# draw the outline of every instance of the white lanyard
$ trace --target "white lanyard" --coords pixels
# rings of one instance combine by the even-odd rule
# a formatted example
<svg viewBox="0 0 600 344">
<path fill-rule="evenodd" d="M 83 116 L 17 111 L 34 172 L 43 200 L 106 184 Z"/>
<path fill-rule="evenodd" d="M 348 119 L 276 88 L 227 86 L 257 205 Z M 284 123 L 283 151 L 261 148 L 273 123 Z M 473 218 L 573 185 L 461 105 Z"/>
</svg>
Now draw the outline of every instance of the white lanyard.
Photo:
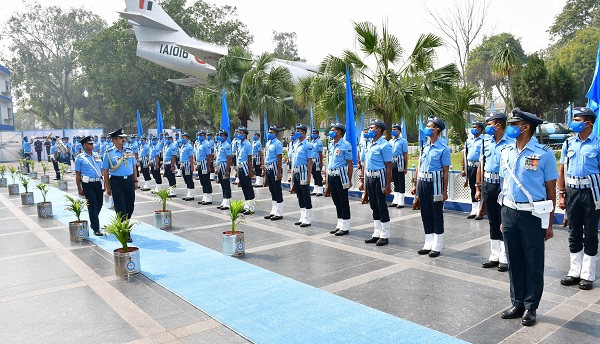
<svg viewBox="0 0 600 344">
<path fill-rule="evenodd" d="M 85 162 L 91 166 L 97 174 L 99 179 L 102 175 L 96 165 L 95 162 L 96 161 L 93 161 L 94 163 L 90 163 L 89 159 L 88 161 L 88 156 L 86 152 L 85 155 Z M 92 158 L 93 160 L 93 157 L 89 157 Z"/>
</svg>

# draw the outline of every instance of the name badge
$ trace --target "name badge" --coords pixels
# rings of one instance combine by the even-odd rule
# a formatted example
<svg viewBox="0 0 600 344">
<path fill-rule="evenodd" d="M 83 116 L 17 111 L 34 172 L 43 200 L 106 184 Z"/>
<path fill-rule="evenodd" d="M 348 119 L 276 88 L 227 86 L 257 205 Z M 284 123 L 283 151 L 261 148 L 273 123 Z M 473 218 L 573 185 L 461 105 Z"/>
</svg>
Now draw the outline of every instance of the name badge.
<svg viewBox="0 0 600 344">
<path fill-rule="evenodd" d="M 538 169 L 540 158 L 535 155 L 530 156 L 526 157 L 525 165 L 525 169 L 532 170 L 534 171 Z"/>
</svg>

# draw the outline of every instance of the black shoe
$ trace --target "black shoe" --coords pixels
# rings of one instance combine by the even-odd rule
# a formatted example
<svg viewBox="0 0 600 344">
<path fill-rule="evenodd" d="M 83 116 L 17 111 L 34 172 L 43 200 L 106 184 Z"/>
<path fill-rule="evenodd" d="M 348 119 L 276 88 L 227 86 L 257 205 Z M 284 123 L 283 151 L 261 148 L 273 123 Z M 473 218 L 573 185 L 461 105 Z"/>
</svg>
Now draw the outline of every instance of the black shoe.
<svg viewBox="0 0 600 344">
<path fill-rule="evenodd" d="M 365 240 L 365 243 L 376 243 L 379 239 L 379 237 L 372 237 L 369 239 Z"/>
<path fill-rule="evenodd" d="M 226 206 L 223 206 L 219 209 L 222 210 L 227 210 L 230 208 Z"/>
<path fill-rule="evenodd" d="M 186 201 L 190 201 L 194 200 L 194 197 L 184 197 L 183 200 Z"/>
<path fill-rule="evenodd" d="M 475 220 L 482 220 L 483 218 L 483 216 L 477 216 L 476 215 Z"/>
<path fill-rule="evenodd" d="M 511 306 L 501 312 L 501 317 L 504 319 L 516 319 L 522 317 L 525 310 L 524 308 L 515 306 Z"/>
<path fill-rule="evenodd" d="M 404 205 L 397 205 L 396 208 L 401 209 L 405 207 Z"/>
<path fill-rule="evenodd" d="M 527 326 L 531 326 L 535 324 L 536 322 L 536 311 L 534 310 L 526 310 L 522 318 L 522 325 Z"/>
<path fill-rule="evenodd" d="M 580 279 L 581 278 L 577 277 L 568 276 L 563 278 L 560 281 L 561 285 L 568 286 L 575 285 L 580 283 Z"/>
<path fill-rule="evenodd" d="M 269 219 L 272 221 L 280 220 L 283 219 L 283 216 L 273 216 Z"/>
<path fill-rule="evenodd" d="M 132 243 L 133 241 L 131 237 L 130 236 L 127 240 L 128 243 Z"/>
<path fill-rule="evenodd" d="M 336 228 L 328 233 L 332 234 L 336 234 L 339 230 L 340 232 L 340 228 Z"/>
<path fill-rule="evenodd" d="M 483 268 L 488 268 L 497 267 L 499 265 L 499 261 L 487 261 L 481 264 Z"/>
<path fill-rule="evenodd" d="M 275 215 L 270 214 L 265 216 L 264 215 L 264 219 L 270 219 Z"/>
<path fill-rule="evenodd" d="M 178 197 L 175 195 L 170 195 L 167 197 L 172 198 Z"/>
<path fill-rule="evenodd" d="M 323 196 L 323 193 L 318 193 L 314 196 L 318 197 Z"/>
<path fill-rule="evenodd" d="M 419 255 L 426 255 L 430 253 L 432 251 L 428 249 L 420 249 L 418 252 Z"/>
<path fill-rule="evenodd" d="M 298 221 L 293 224 L 295 225 L 301 225 L 302 223 L 302 221 Z"/>
<path fill-rule="evenodd" d="M 476 217 L 476 215 L 469 215 L 465 218 L 470 219 L 472 219 Z"/>
<path fill-rule="evenodd" d="M 97 236 L 102 236 L 103 234 L 98 230 L 94 230 L 94 234 Z"/>
<path fill-rule="evenodd" d="M 588 280 L 582 279 L 581 280 L 579 284 L 579 288 L 582 290 L 591 290 L 593 282 Z"/>
<path fill-rule="evenodd" d="M 391 208 L 399 206 L 396 204 L 391 203 L 393 204 L 388 205 L 388 208 Z"/>
<path fill-rule="evenodd" d="M 222 205 L 220 205 L 216 207 L 217 209 L 221 210 L 222 209 Z M 198 204 L 202 204 L 202 202 L 198 202 Z"/>
<path fill-rule="evenodd" d="M 299 227 L 307 227 L 312 225 L 309 223 L 303 223 L 299 225 L 301 226 Z"/>
<path fill-rule="evenodd" d="M 350 234 L 348 230 L 340 230 L 335 233 L 335 236 L 342 236 Z M 380 240 L 376 243 L 379 244 L 379 241 L 384 239 L 378 239 Z M 386 238 L 385 240 L 387 240 Z"/>
<path fill-rule="evenodd" d="M 376 242 L 376 246 L 384 246 L 388 244 L 389 240 L 388 238 L 381 238 Z"/>
<path fill-rule="evenodd" d="M 439 251 L 433 251 L 433 250 L 429 253 L 429 257 L 437 257 L 441 254 L 440 253 Z"/>
<path fill-rule="evenodd" d="M 242 214 L 246 215 L 250 215 L 254 214 L 254 212 L 250 210 L 247 210 Z"/>
<path fill-rule="evenodd" d="M 204 201 L 199 204 L 204 205 L 209 205 L 213 203 L 212 201 L 210 202 L 209 202 Z"/>
<path fill-rule="evenodd" d="M 506 263 L 500 263 L 498 266 L 497 271 L 501 272 L 505 272 L 508 271 L 508 264 Z"/>
</svg>

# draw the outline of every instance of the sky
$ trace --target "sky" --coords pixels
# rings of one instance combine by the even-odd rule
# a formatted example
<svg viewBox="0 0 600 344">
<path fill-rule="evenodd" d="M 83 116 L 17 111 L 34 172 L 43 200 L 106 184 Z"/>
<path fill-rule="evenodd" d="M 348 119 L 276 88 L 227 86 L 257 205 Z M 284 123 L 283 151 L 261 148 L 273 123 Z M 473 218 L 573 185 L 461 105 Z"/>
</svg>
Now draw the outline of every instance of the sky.
<svg viewBox="0 0 600 344">
<path fill-rule="evenodd" d="M 254 36 L 254 42 L 250 47 L 253 53 L 257 55 L 265 51 L 273 51 L 272 31 L 296 33 L 299 56 L 316 65 L 327 55 L 341 56 L 344 49 L 356 50 L 353 22 L 369 21 L 379 28 L 386 22 L 391 33 L 396 36 L 407 53 L 411 51 L 419 36 L 424 33 L 442 34 L 432 25 L 432 21 L 425 9 L 425 5 L 443 14 L 453 7 L 456 1 L 462 2 L 466 0 L 434 0 L 384 1 L 380 0 L 360 1 L 353 0 L 339 1 L 315 0 L 293 1 L 269 0 L 204 0 L 210 4 L 235 6 L 240 20 L 246 24 L 249 30 Z M 550 38 L 547 32 L 555 17 L 562 9 L 567 0 L 489 0 L 490 4 L 488 19 L 476 44 L 480 43 L 483 36 L 509 32 L 519 38 L 526 53 L 531 53 L 547 47 L 550 42 Z M 103 17 L 109 24 L 118 19 L 118 12 L 125 8 L 124 0 L 37 0 L 42 6 L 58 5 L 65 9 L 72 7 L 82 7 Z M 0 23 L 4 23 L 14 12 L 23 12 L 26 8 L 23 0 L 6 0 L 0 7 Z M 454 51 L 449 46 L 438 50 L 439 65 L 457 61 Z M 3 39 L 0 43 L 0 49 L 6 49 L 7 41 Z M 195 0 L 188 0 L 189 5 Z"/>
</svg>

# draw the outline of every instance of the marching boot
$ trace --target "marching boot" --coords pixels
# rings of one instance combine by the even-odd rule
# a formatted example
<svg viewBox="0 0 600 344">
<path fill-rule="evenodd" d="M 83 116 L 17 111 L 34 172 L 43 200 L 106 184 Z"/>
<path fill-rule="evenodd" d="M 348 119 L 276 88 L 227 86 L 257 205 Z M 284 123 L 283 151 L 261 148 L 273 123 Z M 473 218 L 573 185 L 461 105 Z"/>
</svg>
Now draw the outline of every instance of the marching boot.
<svg viewBox="0 0 600 344">
<path fill-rule="evenodd" d="M 389 240 L 390 234 L 390 222 L 388 221 L 389 222 L 381 223 L 381 234 L 379 239 L 376 243 L 376 246 L 383 246 L 387 245 Z"/>
<path fill-rule="evenodd" d="M 317 191 L 316 196 L 319 197 L 319 196 L 323 196 L 323 186 L 317 186 L 316 189 L 317 187 Z"/>
<path fill-rule="evenodd" d="M 484 218 L 482 217 L 486 214 L 485 203 L 484 201 L 479 201 L 479 207 L 478 205 L 479 210 L 477 216 L 476 214 L 475 220 L 480 220 Z"/>
<path fill-rule="evenodd" d="M 429 254 L 431 252 L 432 248 L 434 234 L 425 234 L 425 241 L 424 245 L 422 249 L 418 251 L 418 254 L 421 255 Z"/>
<path fill-rule="evenodd" d="M 336 226 L 334 230 L 330 231 L 330 234 L 336 234 L 342 227 L 342 222 L 343 220 L 338 218 L 337 221 L 337 222 Z"/>
<path fill-rule="evenodd" d="M 203 194 L 202 197 L 201 201 L 198 202 L 198 204 L 202 205 L 206 200 L 206 194 Z"/>
<path fill-rule="evenodd" d="M 503 240 L 498 240 L 500 241 L 500 245 L 499 264 L 497 270 L 501 272 L 505 272 L 508 271 L 508 262 L 506 254 L 505 245 Z"/>
<path fill-rule="evenodd" d="M 254 204 L 255 204 L 253 200 L 252 202 L 246 202 L 244 207 L 245 211 L 244 210 L 244 215 L 250 215 L 254 214 L 255 207 Z"/>
<path fill-rule="evenodd" d="M 592 289 L 592 285 L 595 279 L 596 265 L 597 261 L 596 256 L 591 256 L 584 254 L 582 262 L 582 267 L 580 276 L 581 280 L 579 284 L 579 288 L 583 290 L 588 290 Z"/>
<path fill-rule="evenodd" d="M 153 193 L 158 193 L 156 192 L 160 191 L 161 187 L 162 184 L 157 184 L 156 183 L 155 188 L 152 192 Z"/>
<path fill-rule="evenodd" d="M 223 199 L 220 205 L 216 207 L 217 209 L 221 210 L 224 205 L 225 199 Z"/>
<path fill-rule="evenodd" d="M 295 221 L 294 225 L 301 225 L 303 222 L 305 214 L 305 210 L 307 209 L 304 208 L 300 208 L 300 218 L 296 223 Z"/>
<path fill-rule="evenodd" d="M 184 201 L 189 201 L 194 200 L 194 197 L 193 193 L 194 189 L 187 189 L 187 192 L 186 197 L 183 198 Z"/>
<path fill-rule="evenodd" d="M 230 199 L 224 199 L 224 203 L 222 207 L 221 206 L 221 210 L 225 210 L 229 209 L 230 203 Z"/>
<path fill-rule="evenodd" d="M 397 192 L 392 193 L 394 194 L 393 200 L 391 204 L 387 206 L 390 207 L 397 207 L 398 203 L 399 193 Z"/>
<path fill-rule="evenodd" d="M 436 257 L 440 255 L 442 248 L 443 250 L 443 245 L 444 233 L 440 234 L 434 234 L 433 239 L 431 252 L 429 254 L 430 257 Z"/>
<path fill-rule="evenodd" d="M 341 228 L 334 234 L 337 236 L 349 235 L 349 227 L 350 219 L 345 219 L 347 220 L 342 219 L 341 222 Z"/>
<path fill-rule="evenodd" d="M 314 185 L 310 195 L 316 195 L 317 191 L 317 187 L 318 186 Z"/>
<path fill-rule="evenodd" d="M 176 197 L 176 195 L 175 186 L 171 186 L 173 187 L 170 187 L 169 196 L 170 197 Z"/>
<path fill-rule="evenodd" d="M 205 194 L 206 198 L 205 199 L 202 203 L 202 205 L 209 205 L 213 203 L 212 198 L 212 194 L 210 193 Z"/>
<path fill-rule="evenodd" d="M 581 277 L 584 254 L 583 250 L 576 253 L 570 253 L 570 269 L 566 277 L 562 278 L 560 282 L 561 284 L 566 286 L 578 284 L 580 281 Z"/>
<path fill-rule="evenodd" d="M 276 201 L 272 201 L 272 207 L 270 212 L 269 215 L 264 216 L 264 219 L 271 219 L 271 217 L 275 216 L 276 209 L 277 205 L 277 203 Z"/>
<path fill-rule="evenodd" d="M 491 253 L 487 262 L 482 263 L 482 267 L 484 268 L 488 268 L 497 267 L 499 264 L 500 250 L 500 245 L 501 241 L 499 240 L 491 240 L 490 243 L 491 249 Z"/>
<path fill-rule="evenodd" d="M 144 184 L 142 188 L 140 189 L 143 191 L 149 191 L 151 189 L 150 186 L 150 181 L 144 181 Z"/>
<path fill-rule="evenodd" d="M 300 226 L 301 227 L 306 227 L 311 226 L 312 211 L 312 207 L 311 209 L 305 209 L 305 213 L 304 220 Z"/>
<path fill-rule="evenodd" d="M 382 224 L 380 220 L 374 220 L 374 231 L 372 237 L 369 239 L 365 240 L 365 243 L 377 243 L 377 242 L 380 238 L 380 237 L 382 230 Z"/>
<path fill-rule="evenodd" d="M 467 219 L 472 219 L 476 217 L 478 210 L 477 203 L 479 202 L 472 202 L 472 209 L 470 213 L 467 217 Z"/>
<path fill-rule="evenodd" d="M 271 221 L 274 221 L 279 220 L 283 218 L 283 202 L 279 203 L 276 203 L 275 214 L 275 215 L 271 217 Z"/>
<path fill-rule="evenodd" d="M 405 206 L 405 199 L 404 201 L 405 194 L 403 193 L 398 193 L 398 201 L 397 208 L 404 208 Z"/>
</svg>

